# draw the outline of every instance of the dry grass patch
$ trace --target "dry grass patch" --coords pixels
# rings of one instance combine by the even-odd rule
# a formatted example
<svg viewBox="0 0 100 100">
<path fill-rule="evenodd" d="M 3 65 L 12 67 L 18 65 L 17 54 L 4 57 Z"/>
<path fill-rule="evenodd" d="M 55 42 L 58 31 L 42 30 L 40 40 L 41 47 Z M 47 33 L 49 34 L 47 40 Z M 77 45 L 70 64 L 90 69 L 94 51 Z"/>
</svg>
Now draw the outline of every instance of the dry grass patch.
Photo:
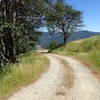
<svg viewBox="0 0 100 100">
<path fill-rule="evenodd" d="M 60 96 L 66 96 L 67 95 L 67 91 L 69 91 L 69 89 L 73 87 L 74 81 L 74 77 L 73 70 L 68 64 L 65 60 L 60 59 L 64 69 L 64 81 L 63 85 L 58 88 L 56 92 L 56 96 L 62 95 Z"/>
<path fill-rule="evenodd" d="M 61 61 L 64 67 L 64 86 L 68 88 L 69 89 L 73 87 L 74 81 L 74 77 L 73 70 L 68 64 L 65 60 L 63 60 Z"/>
</svg>

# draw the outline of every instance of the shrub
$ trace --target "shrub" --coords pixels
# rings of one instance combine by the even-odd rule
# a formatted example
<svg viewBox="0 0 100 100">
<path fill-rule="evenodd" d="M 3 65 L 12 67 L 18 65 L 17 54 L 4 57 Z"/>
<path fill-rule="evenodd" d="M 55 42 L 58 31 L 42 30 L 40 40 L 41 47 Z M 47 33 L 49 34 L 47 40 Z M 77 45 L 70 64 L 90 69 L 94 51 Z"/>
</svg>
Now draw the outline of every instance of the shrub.
<svg viewBox="0 0 100 100">
<path fill-rule="evenodd" d="M 59 42 L 55 40 L 51 42 L 50 43 L 48 47 L 49 49 L 53 49 L 59 46 Z"/>
</svg>

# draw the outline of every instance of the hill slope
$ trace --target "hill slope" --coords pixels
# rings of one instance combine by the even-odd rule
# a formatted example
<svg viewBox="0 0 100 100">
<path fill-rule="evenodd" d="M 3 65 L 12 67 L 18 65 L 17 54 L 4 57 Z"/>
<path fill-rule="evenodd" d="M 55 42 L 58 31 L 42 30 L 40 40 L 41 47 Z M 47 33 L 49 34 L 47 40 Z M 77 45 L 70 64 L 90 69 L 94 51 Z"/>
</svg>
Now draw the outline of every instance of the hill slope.
<svg viewBox="0 0 100 100">
<path fill-rule="evenodd" d="M 99 35 L 89 38 L 76 41 L 72 42 L 69 43 L 65 45 L 60 47 L 60 48 L 57 49 L 52 51 L 52 52 L 64 55 L 68 55 L 73 56 L 81 61 L 87 66 L 91 66 L 93 72 L 100 75 L 100 35 Z M 99 77 L 100 79 L 100 76 Z"/>
</svg>

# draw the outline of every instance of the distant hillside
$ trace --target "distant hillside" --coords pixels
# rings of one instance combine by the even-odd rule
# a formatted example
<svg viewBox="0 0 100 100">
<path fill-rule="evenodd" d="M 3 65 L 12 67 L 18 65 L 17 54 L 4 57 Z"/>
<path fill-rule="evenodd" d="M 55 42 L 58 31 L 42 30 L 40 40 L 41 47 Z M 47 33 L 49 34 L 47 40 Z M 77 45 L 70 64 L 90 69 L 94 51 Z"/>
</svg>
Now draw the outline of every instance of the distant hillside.
<svg viewBox="0 0 100 100">
<path fill-rule="evenodd" d="M 40 46 L 43 48 L 46 48 L 49 44 L 51 41 L 55 40 L 59 42 L 59 43 L 63 43 L 63 36 L 61 34 L 51 35 L 49 33 L 45 32 L 40 36 L 39 41 L 38 43 L 39 45 Z M 80 31 L 76 33 L 74 33 L 69 37 L 68 41 L 72 41 L 86 38 L 100 34 L 100 32 L 90 32 L 92 31 L 82 30 L 84 31 Z"/>
</svg>

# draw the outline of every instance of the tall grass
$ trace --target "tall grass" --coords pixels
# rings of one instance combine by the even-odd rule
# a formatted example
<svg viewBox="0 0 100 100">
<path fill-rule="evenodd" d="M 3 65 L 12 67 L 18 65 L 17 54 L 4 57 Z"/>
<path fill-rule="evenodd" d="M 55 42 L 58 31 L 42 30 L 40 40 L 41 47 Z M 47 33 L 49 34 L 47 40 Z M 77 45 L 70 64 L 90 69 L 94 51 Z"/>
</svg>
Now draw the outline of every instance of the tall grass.
<svg viewBox="0 0 100 100">
<path fill-rule="evenodd" d="M 23 86 L 27 85 L 32 82 L 38 79 L 41 74 L 48 68 L 48 59 L 44 56 L 43 55 L 38 53 L 31 52 L 24 55 L 22 55 L 19 57 L 20 63 L 18 64 L 12 64 L 5 66 L 2 70 L 1 68 L 0 75 L 0 100 L 1 100 L 6 97 L 8 96 L 19 89 Z"/>
<path fill-rule="evenodd" d="M 61 47 L 57 49 L 52 51 L 52 52 L 57 53 L 64 55 L 74 56 L 78 58 L 85 63 L 92 67 L 93 70 L 97 72 L 100 72 L 100 35 L 99 35 L 89 38 L 76 41 L 72 42 L 69 43 L 64 46 L 61 46 Z"/>
</svg>

